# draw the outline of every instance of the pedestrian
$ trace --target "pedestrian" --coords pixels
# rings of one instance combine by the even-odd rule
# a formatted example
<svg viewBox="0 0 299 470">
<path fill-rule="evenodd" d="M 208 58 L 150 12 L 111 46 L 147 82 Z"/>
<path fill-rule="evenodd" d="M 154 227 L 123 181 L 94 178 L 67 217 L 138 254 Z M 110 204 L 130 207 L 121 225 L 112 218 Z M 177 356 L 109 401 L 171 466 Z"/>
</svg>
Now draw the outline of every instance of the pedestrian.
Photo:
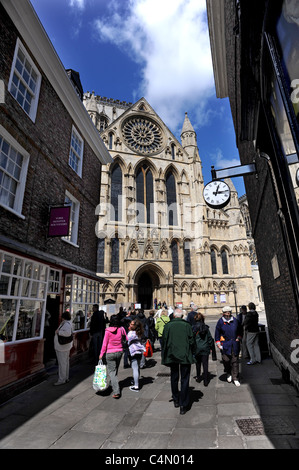
<svg viewBox="0 0 299 470">
<path fill-rule="evenodd" d="M 193 302 L 192 304 L 191 311 L 188 313 L 186 321 L 187 320 L 191 325 L 192 327 L 194 323 L 194 318 L 197 312 L 198 308 Z"/>
<path fill-rule="evenodd" d="M 255 309 L 256 308 L 254 303 L 250 302 L 248 305 L 249 312 L 248 310 L 244 323 L 244 327 L 246 332 L 247 342 L 246 340 L 247 348 L 249 353 L 250 359 L 247 363 L 249 365 L 258 364 L 256 363 L 261 363 L 261 355 L 259 343 L 259 326 L 258 324 L 259 316 Z"/>
<path fill-rule="evenodd" d="M 230 384 L 233 381 L 236 386 L 240 386 L 239 377 L 239 367 L 238 358 L 240 350 L 240 343 L 242 336 L 242 327 L 240 323 L 236 318 L 232 316 L 232 311 L 231 307 L 227 306 L 222 309 L 223 316 L 217 322 L 215 330 L 215 341 L 217 346 L 221 352 L 225 371 L 227 375 L 227 380 Z"/>
<path fill-rule="evenodd" d="M 93 304 L 93 313 L 91 317 L 90 324 L 90 331 L 94 362 L 96 366 L 98 364 L 98 360 L 101 349 L 102 344 L 105 330 L 106 326 L 106 318 L 104 310 L 99 310 L 98 304 Z"/>
<path fill-rule="evenodd" d="M 118 379 L 118 371 L 123 352 L 122 341 L 123 335 L 127 340 L 127 335 L 125 329 L 121 325 L 120 320 L 118 315 L 112 315 L 110 319 L 110 324 L 108 328 L 106 328 L 102 346 L 99 358 L 101 360 L 106 353 L 107 371 L 110 377 L 113 393 L 112 397 L 116 399 L 120 398 L 120 389 Z"/>
<path fill-rule="evenodd" d="M 196 344 L 196 350 L 195 354 L 196 364 L 196 370 L 197 372 L 196 381 L 200 383 L 201 369 L 201 365 L 203 368 L 203 380 L 204 386 L 208 386 L 209 380 L 209 373 L 208 369 L 209 355 L 212 350 L 212 360 L 215 361 L 216 359 L 216 354 L 215 343 L 213 338 L 210 332 L 209 326 L 205 324 L 205 318 L 203 314 L 198 311 L 194 318 L 194 323 L 192 328 Z"/>
<path fill-rule="evenodd" d="M 70 351 L 73 345 L 73 340 L 65 344 L 60 344 L 58 340 L 58 335 L 65 337 L 70 337 L 73 333 L 71 321 L 71 316 L 70 312 L 66 311 L 62 313 L 62 321 L 58 328 L 56 329 L 54 339 L 54 347 L 57 358 L 58 364 L 58 381 L 53 385 L 57 386 L 61 385 L 69 381 L 69 363 Z"/>
<path fill-rule="evenodd" d="M 191 366 L 194 361 L 192 356 L 195 352 L 195 341 L 190 323 L 182 319 L 183 313 L 181 309 L 176 308 L 173 315 L 173 319 L 166 324 L 163 331 L 163 347 L 162 364 L 170 367 L 171 375 L 171 390 L 175 408 L 176 407 L 180 407 L 180 414 L 185 414 L 187 410 L 190 401 L 189 390 L 189 385 Z M 179 377 L 180 379 L 180 394 L 179 391 Z"/>
<path fill-rule="evenodd" d="M 145 346 L 146 343 L 148 338 L 148 328 L 147 319 L 144 313 L 144 310 L 142 309 L 141 308 L 136 316 L 136 317 L 140 322 L 142 324 L 143 330 L 143 334 L 141 339 L 141 343 Z M 140 369 L 146 368 L 146 359 L 144 355 L 142 355 L 140 363 Z"/>
<path fill-rule="evenodd" d="M 143 334 L 143 327 L 140 321 L 135 318 L 130 324 L 129 329 L 128 336 L 127 334 L 129 351 L 131 361 L 131 365 L 133 373 L 133 382 L 134 382 L 132 386 L 130 386 L 130 390 L 135 392 L 139 392 L 140 363 L 143 353 L 145 349 L 144 345 L 140 342 Z"/>
<path fill-rule="evenodd" d="M 247 307 L 244 305 L 243 304 L 240 308 L 240 312 L 237 316 L 237 318 L 241 324 L 243 329 L 243 333 L 241 346 L 241 350 L 242 358 L 245 359 L 249 359 L 249 353 L 247 347 L 246 340 L 247 342 L 247 332 L 244 327 L 244 321 L 246 317 L 247 311 Z"/>
<path fill-rule="evenodd" d="M 169 321 L 170 323 L 170 319 L 166 310 L 162 309 L 160 317 L 159 317 L 156 319 L 155 328 L 158 334 L 158 339 L 160 343 L 161 352 L 161 356 L 162 358 L 163 346 L 163 331 L 165 326 Z"/>
<path fill-rule="evenodd" d="M 156 311 L 152 310 L 149 312 L 149 316 L 147 319 L 148 337 L 148 338 L 150 341 L 154 352 L 154 346 L 157 336 L 157 332 L 155 328 L 155 320 L 154 318 L 155 312 Z"/>
</svg>

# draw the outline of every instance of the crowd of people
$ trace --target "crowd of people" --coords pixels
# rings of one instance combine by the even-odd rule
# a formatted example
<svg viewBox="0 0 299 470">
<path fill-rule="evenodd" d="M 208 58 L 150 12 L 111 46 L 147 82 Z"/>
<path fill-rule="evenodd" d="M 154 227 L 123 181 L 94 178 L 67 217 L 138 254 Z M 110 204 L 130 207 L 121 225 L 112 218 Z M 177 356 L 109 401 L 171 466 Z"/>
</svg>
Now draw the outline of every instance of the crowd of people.
<svg viewBox="0 0 299 470">
<path fill-rule="evenodd" d="M 242 358 L 248 360 L 247 365 L 253 365 L 261 362 L 261 354 L 259 344 L 259 317 L 254 303 L 250 302 L 247 307 L 241 305 L 240 312 L 237 316 L 233 316 L 231 307 L 225 306 L 222 310 L 222 316 L 217 322 L 213 339 L 209 326 L 205 323 L 205 318 L 193 302 L 188 314 L 180 308 L 168 309 L 166 305 L 159 309 L 151 310 L 147 317 L 142 309 L 136 310 L 132 308 L 125 309 L 121 308 L 117 314 L 112 315 L 109 320 L 104 310 L 99 310 L 98 305 L 94 305 L 93 312 L 90 322 L 91 348 L 95 365 L 101 360 L 105 360 L 113 392 L 112 397 L 117 399 L 121 397 L 121 392 L 118 379 L 118 372 L 123 356 L 123 368 L 132 367 L 132 383 L 129 390 L 137 393 L 140 389 L 140 369 L 147 367 L 146 358 L 144 354 L 146 342 L 150 341 L 154 353 L 156 341 L 160 342 L 161 360 L 162 364 L 170 367 L 171 389 L 174 406 L 180 408 L 180 413 L 185 415 L 189 404 L 189 383 L 192 363 L 196 365 L 196 382 L 203 380 L 203 384 L 206 388 L 209 383 L 209 371 L 208 367 L 210 353 L 213 361 L 217 361 L 216 348 L 220 351 L 227 382 L 240 386 L 239 371 L 239 356 L 241 351 Z M 64 311 L 63 320 L 56 332 L 54 343 L 58 361 L 59 373 L 59 379 L 55 385 L 66 383 L 69 379 L 69 354 L 73 342 L 60 346 L 57 339 L 58 334 L 69 337 L 72 331 L 69 313 Z"/>
</svg>

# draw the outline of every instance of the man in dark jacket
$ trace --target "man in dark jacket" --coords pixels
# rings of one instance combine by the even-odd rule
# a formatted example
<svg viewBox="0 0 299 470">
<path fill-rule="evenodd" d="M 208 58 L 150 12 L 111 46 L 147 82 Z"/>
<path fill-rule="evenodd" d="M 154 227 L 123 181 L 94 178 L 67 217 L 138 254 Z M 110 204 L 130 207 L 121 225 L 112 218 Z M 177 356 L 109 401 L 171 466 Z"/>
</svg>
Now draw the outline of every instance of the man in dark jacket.
<svg viewBox="0 0 299 470">
<path fill-rule="evenodd" d="M 231 307 L 227 306 L 222 309 L 223 316 L 217 322 L 215 330 L 215 341 L 217 346 L 221 351 L 224 368 L 227 375 L 227 380 L 229 383 L 233 381 L 236 386 L 240 386 L 240 383 L 238 379 L 239 369 L 238 358 L 240 350 L 240 342 L 242 338 L 242 327 L 240 323 L 236 318 L 232 316 L 232 311 Z"/>
<path fill-rule="evenodd" d="M 106 318 L 105 313 L 102 309 L 100 312 L 98 305 L 94 303 L 93 308 L 93 313 L 90 322 L 90 333 L 93 350 L 94 356 L 94 360 L 95 364 L 98 364 L 100 352 L 103 340 L 105 330 L 106 326 Z"/>
<path fill-rule="evenodd" d="M 195 341 L 190 323 L 182 319 L 183 313 L 181 309 L 175 309 L 173 319 L 166 324 L 163 331 L 163 341 L 164 347 L 162 353 L 162 364 L 170 367 L 171 371 L 171 389 L 175 407 L 180 407 L 180 414 L 185 414 L 189 403 L 189 385 L 191 365 L 194 361 L 193 356 L 195 352 Z M 180 395 L 178 389 L 179 375 L 181 376 L 181 388 Z"/>
<path fill-rule="evenodd" d="M 255 309 L 255 304 L 251 302 L 248 305 L 249 310 L 246 315 L 244 322 L 244 328 L 246 332 L 246 342 L 248 351 L 251 359 L 246 364 L 251 365 L 261 362 L 261 356 L 259 344 L 259 327 L 258 322 L 259 316 Z"/>
</svg>

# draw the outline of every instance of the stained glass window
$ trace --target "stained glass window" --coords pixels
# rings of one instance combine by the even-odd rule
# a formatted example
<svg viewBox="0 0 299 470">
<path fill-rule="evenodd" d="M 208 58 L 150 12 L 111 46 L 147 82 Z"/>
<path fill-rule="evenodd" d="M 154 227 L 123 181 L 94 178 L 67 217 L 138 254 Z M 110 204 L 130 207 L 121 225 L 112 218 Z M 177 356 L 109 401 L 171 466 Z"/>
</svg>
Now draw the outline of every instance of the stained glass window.
<svg viewBox="0 0 299 470">
<path fill-rule="evenodd" d="M 222 268 L 223 274 L 228 274 L 228 267 L 227 258 L 227 254 L 225 250 L 222 250 L 221 252 Z"/>
<path fill-rule="evenodd" d="M 117 221 L 123 220 L 122 219 L 122 171 L 118 163 L 112 168 L 111 179 L 111 204 L 114 210 L 114 215 L 112 210 L 111 219 Z"/>
<path fill-rule="evenodd" d="M 175 240 L 173 240 L 171 244 L 172 259 L 173 275 L 178 274 L 179 274 L 179 269 L 178 250 L 178 242 Z"/>
<path fill-rule="evenodd" d="M 167 204 L 168 218 L 168 224 L 171 225 L 178 225 L 177 218 L 176 192 L 176 187 L 174 175 L 173 176 L 172 172 L 168 172 L 166 179 Z"/>
<path fill-rule="evenodd" d="M 99 238 L 98 242 L 97 255 L 97 272 L 102 273 L 104 272 L 104 264 L 105 256 L 104 258 L 105 250 L 105 239 L 103 238 Z"/>
<path fill-rule="evenodd" d="M 119 240 L 117 237 L 111 239 L 111 273 L 118 273 L 119 271 Z"/>
<path fill-rule="evenodd" d="M 185 270 L 185 274 L 191 274 L 191 265 L 190 248 L 190 242 L 186 241 L 185 243 L 184 241 L 184 254 Z"/>
<path fill-rule="evenodd" d="M 137 216 L 137 221 L 141 223 L 154 223 L 154 215 L 153 204 L 154 200 L 153 195 L 153 178 L 151 170 L 149 169 L 147 165 L 143 165 L 138 171 L 136 177 L 136 186 L 137 208 L 138 211 Z"/>
<path fill-rule="evenodd" d="M 217 274 L 216 257 L 216 253 L 214 249 L 211 249 L 211 262 L 212 274 Z"/>
</svg>

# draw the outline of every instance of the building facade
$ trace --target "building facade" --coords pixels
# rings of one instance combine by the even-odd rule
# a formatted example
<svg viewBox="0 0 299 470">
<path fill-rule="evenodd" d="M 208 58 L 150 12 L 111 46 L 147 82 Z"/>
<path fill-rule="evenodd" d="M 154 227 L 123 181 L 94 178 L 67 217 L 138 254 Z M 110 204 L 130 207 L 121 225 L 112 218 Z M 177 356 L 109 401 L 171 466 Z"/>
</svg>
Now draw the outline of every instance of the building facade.
<svg viewBox="0 0 299 470">
<path fill-rule="evenodd" d="M 12 2 L 4 0 L 0 2 L 0 68 L 1 90 L 0 117 L 0 324 L 1 341 L 0 382 L 0 399 L 6 399 L 14 386 L 21 390 L 21 384 L 38 378 L 45 371 L 45 363 L 55 356 L 53 345 L 54 332 L 58 325 L 62 311 L 67 309 L 71 310 L 75 333 L 73 356 L 87 349 L 89 337 L 87 322 L 93 303 L 98 303 L 102 279 L 96 275 L 97 238 L 95 234 L 96 210 L 100 196 L 99 178 L 102 164 L 112 160 L 90 119 L 77 92 L 78 74 L 65 71 L 30 2 L 26 0 Z"/>
<path fill-rule="evenodd" d="M 125 306 L 136 303 L 145 309 L 153 308 L 155 303 L 164 302 L 169 306 L 180 304 L 187 310 L 193 301 L 205 313 L 218 315 L 224 305 L 240 306 L 258 298 L 254 290 L 248 244 L 244 220 L 241 212 L 237 193 L 231 180 L 227 181 L 231 190 L 230 204 L 222 209 L 210 209 L 203 200 L 204 184 L 196 134 L 187 114 L 182 122 L 181 143 L 171 132 L 146 100 L 142 98 L 133 104 L 105 98 L 86 92 L 83 101 L 85 106 L 113 158 L 113 163 L 102 166 L 100 202 L 98 208 L 97 234 L 98 238 L 97 273 L 109 281 L 103 288 L 102 303 L 110 302 Z"/>
<path fill-rule="evenodd" d="M 298 158 L 299 146 L 298 104 L 299 28 L 299 4 L 296 0 L 260 1 L 207 0 L 207 6 L 216 91 L 219 98 L 229 97 L 235 129 L 241 164 L 255 164 L 256 173 L 244 177 L 253 237 L 256 249 L 267 318 L 271 351 L 285 378 L 299 386 L 298 346 L 299 342 L 299 255 L 298 244 L 299 222 L 298 206 L 299 166 Z"/>
</svg>

